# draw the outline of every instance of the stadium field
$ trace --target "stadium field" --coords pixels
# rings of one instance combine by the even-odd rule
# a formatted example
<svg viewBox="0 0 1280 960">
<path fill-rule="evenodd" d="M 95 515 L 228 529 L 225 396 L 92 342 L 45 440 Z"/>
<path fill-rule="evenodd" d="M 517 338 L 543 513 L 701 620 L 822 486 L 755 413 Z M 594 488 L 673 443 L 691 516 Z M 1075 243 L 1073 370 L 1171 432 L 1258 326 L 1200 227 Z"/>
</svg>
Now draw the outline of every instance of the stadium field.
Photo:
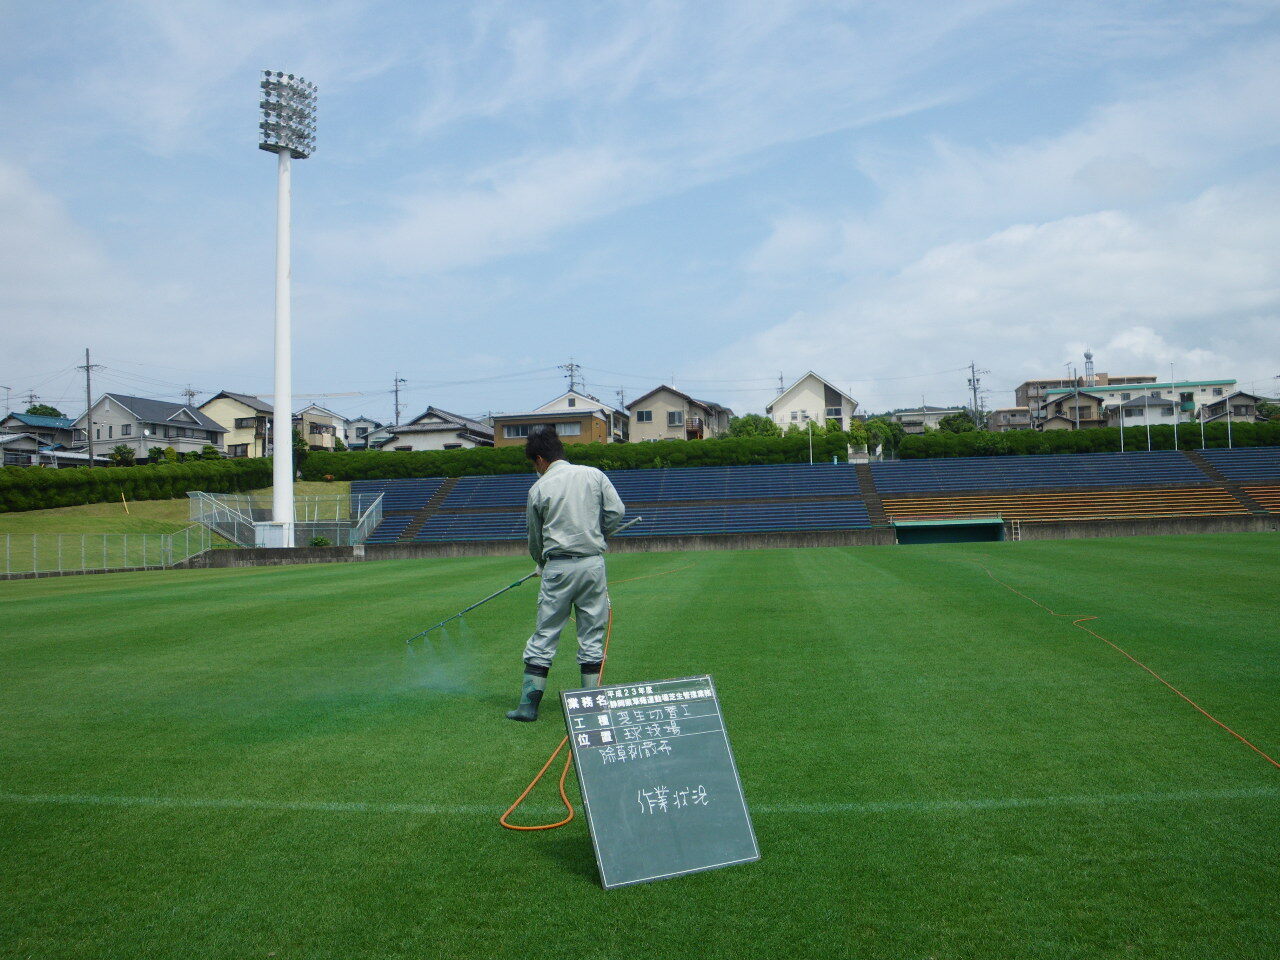
<svg viewBox="0 0 1280 960">
<path fill-rule="evenodd" d="M 553 696 L 532 726 L 503 720 L 518 691 L 520 646 L 531 624 L 533 585 L 518 589 L 470 615 L 465 649 L 451 658 L 407 657 L 404 638 L 526 572 L 527 560 L 492 558 L 108 575 L 0 584 L 0 956 L 50 958 L 541 958 L 678 960 L 753 957 L 963 958 L 1273 958 L 1280 943 L 1280 769 L 1262 754 L 1280 759 L 1280 538 L 1260 534 L 1004 544 L 620 555 L 610 560 L 616 623 L 606 680 L 643 680 L 708 672 L 716 678 L 761 848 L 761 862 L 606 893 L 600 889 L 584 822 L 539 835 L 503 831 L 496 821 L 564 733 Z M 577 684 L 570 639 L 551 675 L 551 690 Z M 550 783 L 535 794 L 526 822 L 558 814 Z M 1169 684 L 1255 747 L 1208 718 Z"/>
</svg>

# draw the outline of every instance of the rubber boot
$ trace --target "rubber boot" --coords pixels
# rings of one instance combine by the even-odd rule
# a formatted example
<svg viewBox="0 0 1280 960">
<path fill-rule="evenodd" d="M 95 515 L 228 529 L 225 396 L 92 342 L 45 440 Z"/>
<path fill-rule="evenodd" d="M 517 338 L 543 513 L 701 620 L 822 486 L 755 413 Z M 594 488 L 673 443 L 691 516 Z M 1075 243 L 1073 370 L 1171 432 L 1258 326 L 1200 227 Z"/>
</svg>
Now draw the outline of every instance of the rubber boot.
<svg viewBox="0 0 1280 960">
<path fill-rule="evenodd" d="M 599 688 L 603 664 L 601 661 L 594 663 L 585 663 L 581 664 L 581 687 L 585 689 Z"/>
<path fill-rule="evenodd" d="M 548 669 L 531 663 L 526 663 L 523 677 L 520 702 L 516 709 L 506 713 L 508 719 L 526 722 L 537 721 L 539 706 L 547 684 Z"/>
</svg>

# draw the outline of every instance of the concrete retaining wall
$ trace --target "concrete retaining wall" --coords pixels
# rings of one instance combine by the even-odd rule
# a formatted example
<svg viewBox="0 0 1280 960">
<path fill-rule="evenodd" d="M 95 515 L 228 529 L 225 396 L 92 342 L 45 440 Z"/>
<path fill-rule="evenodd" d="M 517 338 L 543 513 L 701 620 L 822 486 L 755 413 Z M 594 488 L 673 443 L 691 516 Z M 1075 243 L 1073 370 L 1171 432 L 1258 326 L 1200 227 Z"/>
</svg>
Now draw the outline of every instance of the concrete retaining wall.
<svg viewBox="0 0 1280 960">
<path fill-rule="evenodd" d="M 1021 540 L 1053 540 L 1114 537 L 1280 531 L 1280 516 L 1239 515 L 1218 517 L 1186 517 L 1022 522 L 1021 527 Z M 1006 539 L 1011 538 L 1012 523 L 1006 522 Z"/>
</svg>

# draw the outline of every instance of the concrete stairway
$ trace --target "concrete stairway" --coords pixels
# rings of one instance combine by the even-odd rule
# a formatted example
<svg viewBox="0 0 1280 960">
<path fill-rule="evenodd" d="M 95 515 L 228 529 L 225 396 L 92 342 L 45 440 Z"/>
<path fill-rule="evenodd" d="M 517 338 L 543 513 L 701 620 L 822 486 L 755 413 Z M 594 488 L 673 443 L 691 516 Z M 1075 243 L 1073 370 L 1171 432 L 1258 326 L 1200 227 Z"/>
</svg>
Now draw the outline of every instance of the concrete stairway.
<svg viewBox="0 0 1280 960">
<path fill-rule="evenodd" d="M 1261 504 L 1248 494 L 1240 483 L 1229 478 L 1208 461 L 1198 450 L 1183 451 L 1186 457 L 1205 474 L 1224 488 L 1252 513 L 1256 515 L 1269 515 L 1269 511 Z"/>
<path fill-rule="evenodd" d="M 458 482 L 458 478 L 450 478 L 445 480 L 425 505 L 421 508 L 410 523 L 398 537 L 397 542 L 412 542 L 429 518 L 435 514 Z"/>
</svg>

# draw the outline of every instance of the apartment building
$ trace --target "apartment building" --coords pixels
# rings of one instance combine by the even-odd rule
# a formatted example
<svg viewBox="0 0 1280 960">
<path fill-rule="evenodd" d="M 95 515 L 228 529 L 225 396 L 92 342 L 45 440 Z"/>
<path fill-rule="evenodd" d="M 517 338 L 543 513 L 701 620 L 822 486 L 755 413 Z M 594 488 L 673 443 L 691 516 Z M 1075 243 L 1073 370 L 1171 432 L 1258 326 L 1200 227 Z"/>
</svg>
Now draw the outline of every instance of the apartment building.
<svg viewBox="0 0 1280 960">
<path fill-rule="evenodd" d="M 1098 388 L 1112 386 L 1119 387 L 1150 383 L 1154 383 L 1157 378 L 1152 375 L 1110 375 L 1104 372 L 1093 375 L 1091 384 L 1086 377 L 1037 379 L 1025 381 L 1015 389 L 1015 407 L 1027 407 L 1032 423 L 1044 418 L 1043 407 L 1047 392 L 1054 390 L 1069 390 L 1082 388 L 1097 392 Z"/>
<path fill-rule="evenodd" d="M 1002 408 L 991 411 L 987 421 L 987 429 L 993 432 L 1004 432 L 1031 429 L 1033 424 L 1028 406 L 1018 407 Z"/>
</svg>

